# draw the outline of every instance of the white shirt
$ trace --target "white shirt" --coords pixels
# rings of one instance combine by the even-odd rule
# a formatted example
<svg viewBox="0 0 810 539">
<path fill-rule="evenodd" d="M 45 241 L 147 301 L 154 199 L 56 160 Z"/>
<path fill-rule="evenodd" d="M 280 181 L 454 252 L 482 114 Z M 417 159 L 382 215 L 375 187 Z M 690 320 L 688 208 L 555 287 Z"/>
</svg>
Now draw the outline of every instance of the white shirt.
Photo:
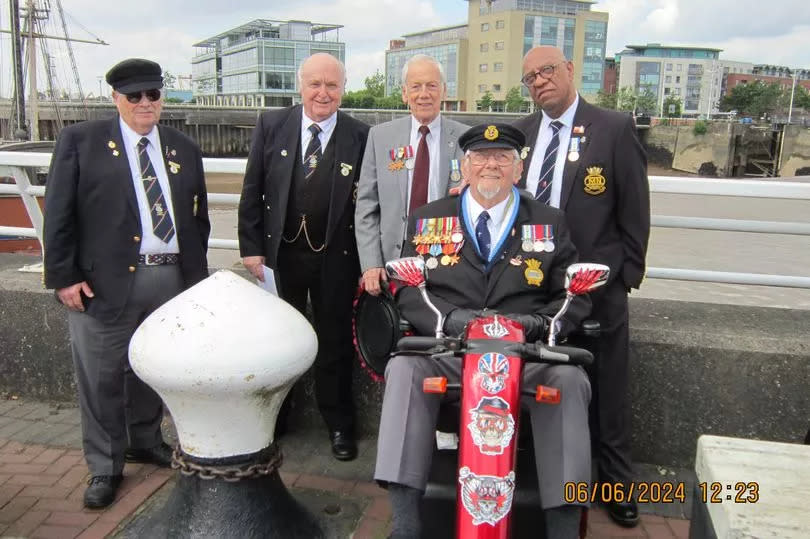
<svg viewBox="0 0 810 539">
<path fill-rule="evenodd" d="M 575 113 L 580 99 L 577 93 L 574 101 L 559 118 L 552 119 L 543 111 L 535 146 L 528 172 L 526 190 L 534 196 L 536 192 L 541 169 L 545 157 L 545 153 L 553 135 L 553 130 L 550 126 L 551 122 L 556 120 L 563 124 L 559 131 L 559 148 L 556 155 L 555 167 L 553 173 L 549 205 L 559 208 L 562 185 L 562 179 L 565 163 L 567 158 Z"/>
<path fill-rule="evenodd" d="M 158 129 L 154 127 L 147 135 L 141 135 L 132 130 L 119 116 L 119 121 L 126 154 L 130 168 L 140 216 L 141 227 L 142 228 L 139 254 L 179 253 L 179 245 L 177 240 L 176 225 L 170 186 L 164 160 L 161 151 L 161 146 Z M 152 221 L 150 207 L 143 184 L 138 156 L 138 143 L 143 136 L 150 140 L 146 150 L 158 179 L 169 215 L 175 228 L 175 233 L 167 244 L 155 236 L 152 230 Z"/>
<path fill-rule="evenodd" d="M 318 124 L 321 130 L 318 136 L 321 144 L 321 152 L 324 153 L 334 131 L 336 125 L 337 111 L 325 120 L 317 122 L 309 118 L 302 108 L 301 147 L 301 156 L 302 164 L 305 157 L 306 150 L 312 137 L 312 132 L 308 128 L 314 123 Z"/>
<path fill-rule="evenodd" d="M 430 131 L 426 136 L 426 141 L 430 158 L 429 168 L 428 189 L 427 203 L 444 197 L 444 193 L 440 192 L 438 179 L 439 173 L 439 161 L 441 130 L 441 113 L 434 120 L 427 125 Z M 422 124 L 411 115 L 411 130 L 409 143 L 412 147 L 414 152 L 414 160 L 417 156 L 419 143 L 421 136 L 419 132 L 419 128 Z M 408 169 L 408 187 L 406 200 L 409 206 L 414 169 Z"/>
<path fill-rule="evenodd" d="M 497 248 L 501 239 L 507 234 L 510 223 L 510 217 L 513 206 L 518 202 L 512 189 L 508 197 L 491 208 L 486 209 L 490 217 L 486 224 L 491 237 L 490 260 L 495 256 Z M 464 195 L 465 201 L 465 214 L 469 217 L 468 230 L 471 236 L 477 243 L 477 237 L 475 231 L 479 216 L 485 209 L 470 195 L 469 190 L 466 190 Z"/>
</svg>

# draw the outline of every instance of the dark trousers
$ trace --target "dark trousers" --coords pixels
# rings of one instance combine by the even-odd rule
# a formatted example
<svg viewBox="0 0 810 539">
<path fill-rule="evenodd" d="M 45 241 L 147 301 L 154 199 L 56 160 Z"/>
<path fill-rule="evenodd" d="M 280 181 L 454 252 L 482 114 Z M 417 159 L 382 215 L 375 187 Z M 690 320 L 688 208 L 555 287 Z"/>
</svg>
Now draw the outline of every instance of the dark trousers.
<svg viewBox="0 0 810 539">
<path fill-rule="evenodd" d="M 307 246 L 305 240 L 292 244 L 282 244 L 278 258 L 278 284 L 281 297 L 305 316 L 308 296 L 311 301 L 314 327 L 318 340 L 318 350 L 313 368 L 316 400 L 321 414 L 330 431 L 354 431 L 354 407 L 352 397 L 352 375 L 354 351 L 352 340 L 352 302 L 355 283 L 338 272 L 328 272 L 324 270 L 325 253 L 315 253 Z M 287 419 L 289 396 L 280 413 L 278 424 L 282 430 Z"/>
<path fill-rule="evenodd" d="M 631 405 L 629 391 L 629 332 L 627 295 L 619 278 L 603 289 L 592 294 L 593 306 L 591 317 L 601 323 L 601 333 L 599 338 L 597 361 L 588 370 L 592 386 L 591 415 L 591 435 L 598 467 L 598 479 L 603 482 L 630 482 L 633 478 L 631 451 Z"/>
<path fill-rule="evenodd" d="M 124 466 L 124 454 L 127 447 L 142 449 L 154 447 L 162 441 L 160 426 L 163 415 L 162 401 L 154 391 L 137 377 L 130 367 L 128 355 L 129 342 L 135 330 L 150 313 L 182 290 L 183 282 L 179 267 L 175 265 L 138 267 L 126 306 L 120 317 L 114 322 L 102 322 L 84 313 L 69 311 L 68 316 L 70 336 L 77 382 L 82 425 L 83 447 L 86 461 L 92 475 L 120 475 Z"/>
</svg>

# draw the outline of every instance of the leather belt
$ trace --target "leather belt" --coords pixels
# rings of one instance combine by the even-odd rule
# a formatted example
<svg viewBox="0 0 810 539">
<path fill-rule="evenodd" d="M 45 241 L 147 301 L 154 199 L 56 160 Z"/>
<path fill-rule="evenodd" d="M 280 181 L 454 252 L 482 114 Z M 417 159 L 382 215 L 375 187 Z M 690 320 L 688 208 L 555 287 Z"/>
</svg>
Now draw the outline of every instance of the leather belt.
<svg viewBox="0 0 810 539">
<path fill-rule="evenodd" d="M 169 253 L 167 254 L 143 254 L 139 255 L 138 262 L 139 265 L 149 266 L 164 265 L 171 265 L 179 263 L 179 254 L 175 253 Z"/>
</svg>

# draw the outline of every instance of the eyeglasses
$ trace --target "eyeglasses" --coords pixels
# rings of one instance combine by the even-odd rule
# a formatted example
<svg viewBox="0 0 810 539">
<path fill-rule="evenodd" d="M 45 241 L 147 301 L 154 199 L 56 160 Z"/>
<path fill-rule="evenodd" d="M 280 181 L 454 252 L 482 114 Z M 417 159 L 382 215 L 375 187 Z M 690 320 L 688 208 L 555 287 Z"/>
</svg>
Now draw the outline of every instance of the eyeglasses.
<svg viewBox="0 0 810 539">
<path fill-rule="evenodd" d="M 138 104 L 141 100 L 144 94 L 150 102 L 153 102 L 159 100 L 161 96 L 161 91 L 158 89 L 151 89 L 145 91 L 129 93 L 125 94 L 127 101 L 132 104 Z"/>
<path fill-rule="evenodd" d="M 553 76 L 555 71 L 557 67 L 566 62 L 562 61 L 555 64 L 547 65 L 533 72 L 527 74 L 522 77 L 521 81 L 524 85 L 528 87 L 535 83 L 537 76 L 539 76 L 544 79 L 549 79 Z"/>
<path fill-rule="evenodd" d="M 483 166 L 488 164 L 490 158 L 494 158 L 496 164 L 500 167 L 505 167 L 511 165 L 515 162 L 515 157 L 514 152 L 505 151 L 493 153 L 483 153 L 471 151 L 468 155 L 471 164 L 475 166 Z"/>
</svg>

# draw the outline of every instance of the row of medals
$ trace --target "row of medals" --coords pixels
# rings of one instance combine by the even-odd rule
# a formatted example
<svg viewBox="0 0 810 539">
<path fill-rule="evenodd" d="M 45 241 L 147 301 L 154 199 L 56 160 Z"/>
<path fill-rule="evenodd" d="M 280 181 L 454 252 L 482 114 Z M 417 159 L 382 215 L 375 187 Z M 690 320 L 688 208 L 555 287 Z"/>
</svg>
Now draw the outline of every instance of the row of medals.
<svg viewBox="0 0 810 539">
<path fill-rule="evenodd" d="M 536 252 L 538 253 L 545 252 L 552 253 L 555 249 L 555 245 L 551 238 L 539 239 L 532 240 L 527 238 L 522 241 L 522 250 L 525 252 Z"/>
<path fill-rule="evenodd" d="M 440 264 L 444 266 L 453 265 L 457 264 L 460 259 L 458 254 L 463 244 L 464 238 L 460 229 L 456 228 L 449 234 L 435 234 L 417 235 L 413 238 L 413 242 L 417 245 L 416 249 L 419 254 L 424 255 L 430 255 L 425 262 L 425 266 L 429 269 L 436 269 Z"/>
</svg>

